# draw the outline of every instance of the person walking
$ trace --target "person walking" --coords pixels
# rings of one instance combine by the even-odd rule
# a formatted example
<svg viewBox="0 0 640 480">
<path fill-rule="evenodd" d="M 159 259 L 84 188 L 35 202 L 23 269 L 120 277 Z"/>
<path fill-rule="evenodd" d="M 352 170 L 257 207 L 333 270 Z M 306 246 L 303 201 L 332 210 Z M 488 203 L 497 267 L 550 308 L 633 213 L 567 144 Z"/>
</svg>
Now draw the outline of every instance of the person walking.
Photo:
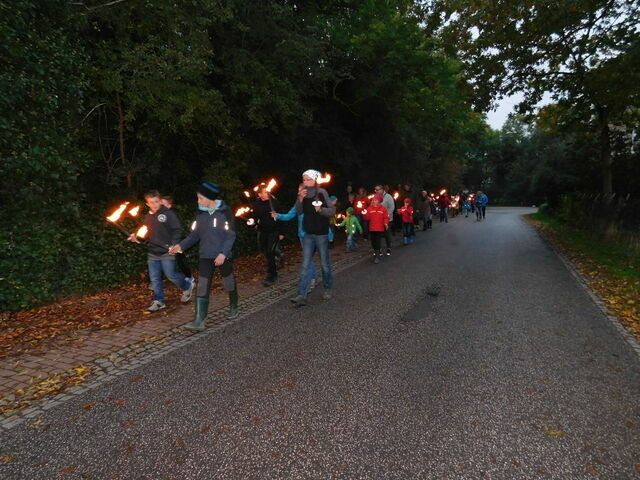
<svg viewBox="0 0 640 480">
<path fill-rule="evenodd" d="M 183 253 L 177 253 L 175 256 L 176 264 L 177 268 L 182 272 L 184 276 L 192 281 L 196 280 L 192 277 L 192 271 L 186 257 Z M 161 198 L 161 203 L 169 209 L 173 208 L 174 201 L 172 196 L 168 195 L 163 195 Z"/>
<path fill-rule="evenodd" d="M 448 209 L 451 205 L 451 201 L 447 192 L 441 194 L 438 200 L 438 204 L 440 211 L 440 222 L 448 223 Z"/>
<path fill-rule="evenodd" d="M 486 215 L 486 208 L 488 204 L 488 197 L 483 191 L 478 191 L 476 198 L 476 207 L 479 212 L 477 215 L 477 219 L 480 220 L 485 219 Z"/>
<path fill-rule="evenodd" d="M 432 228 L 432 200 L 425 189 L 421 192 L 422 200 L 422 208 L 424 223 L 424 230 Z"/>
<path fill-rule="evenodd" d="M 381 205 L 387 210 L 388 214 L 389 221 L 391 222 L 395 208 L 395 202 L 392 196 L 388 191 L 388 186 L 385 187 L 379 184 L 375 188 L 375 193 L 382 195 Z M 386 245 L 386 255 L 391 256 L 392 233 L 391 228 L 387 228 L 384 232 L 384 237 Z"/>
<path fill-rule="evenodd" d="M 221 189 L 216 183 L 206 182 L 200 185 L 197 190 L 198 207 L 200 212 L 196 220 L 195 228 L 186 238 L 169 249 L 169 254 L 184 252 L 199 242 L 199 266 L 195 317 L 193 321 L 183 327 L 193 331 L 202 331 L 206 320 L 210 301 L 209 297 L 213 275 L 216 267 L 220 269 L 223 286 L 229 297 L 229 312 L 227 318 L 232 319 L 238 316 L 238 295 L 236 283 L 233 271 L 232 252 L 236 237 L 234 217 L 229 208 L 220 197 Z"/>
<path fill-rule="evenodd" d="M 382 198 L 382 194 L 375 194 L 371 201 L 371 205 L 364 211 L 363 211 L 365 219 L 369 222 L 369 227 L 371 239 L 371 243 L 374 251 L 374 263 L 378 264 L 382 256 L 381 245 L 381 239 L 384 235 L 384 233 L 389 227 L 389 219 L 387 209 L 381 205 Z"/>
<path fill-rule="evenodd" d="M 176 271 L 175 255 L 169 253 L 169 248 L 179 240 L 182 232 L 181 224 L 173 211 L 162 204 L 160 193 L 156 189 L 146 193 L 144 197 L 149 212 L 145 217 L 143 224 L 149 230 L 146 237 L 149 241 L 148 248 L 147 261 L 150 281 L 153 294 L 153 300 L 147 311 L 153 312 L 166 308 L 163 285 L 163 275 L 182 290 L 181 302 L 186 303 L 191 299 L 195 284 L 193 278 L 187 278 Z M 141 243 L 135 233 L 129 236 L 127 240 L 136 243 Z"/>
<path fill-rule="evenodd" d="M 335 208 L 332 203 L 327 192 L 317 184 L 317 180 L 323 175 L 318 171 L 310 168 L 302 174 L 302 180 L 305 188 L 299 193 L 296 204 L 297 214 L 303 214 L 303 227 L 305 234 L 303 238 L 303 259 L 298 289 L 297 296 L 291 300 L 295 307 L 301 307 L 307 304 L 307 297 L 312 274 L 313 255 L 317 248 L 320 257 L 324 290 L 323 297 L 326 301 L 332 297 L 333 280 L 329 255 L 328 242 L 329 219 L 335 214 Z"/>
<path fill-rule="evenodd" d="M 258 244 L 267 262 L 267 272 L 262 284 L 267 287 L 273 285 L 277 279 L 276 253 L 279 243 L 284 237 L 282 230 L 281 225 L 274 220 L 272 213 L 280 210 L 280 206 L 276 198 L 272 196 L 265 185 L 261 185 L 257 190 L 258 199 L 253 205 L 253 212 L 247 223 L 251 226 L 255 225 L 257 229 L 257 234 Z"/>
<path fill-rule="evenodd" d="M 358 219 L 354 215 L 354 210 L 351 206 L 346 209 L 346 215 L 344 219 L 341 223 L 337 224 L 336 227 L 344 227 L 347 236 L 346 245 L 346 251 L 350 252 L 358 247 L 355 237 L 358 232 L 362 233 L 363 229 Z"/>
<path fill-rule="evenodd" d="M 412 202 L 410 198 L 404 198 L 404 206 L 399 210 L 403 223 L 403 244 L 406 245 L 410 244 L 414 242 L 414 223 L 413 218 L 414 214 L 414 210 L 412 206 Z"/>
</svg>

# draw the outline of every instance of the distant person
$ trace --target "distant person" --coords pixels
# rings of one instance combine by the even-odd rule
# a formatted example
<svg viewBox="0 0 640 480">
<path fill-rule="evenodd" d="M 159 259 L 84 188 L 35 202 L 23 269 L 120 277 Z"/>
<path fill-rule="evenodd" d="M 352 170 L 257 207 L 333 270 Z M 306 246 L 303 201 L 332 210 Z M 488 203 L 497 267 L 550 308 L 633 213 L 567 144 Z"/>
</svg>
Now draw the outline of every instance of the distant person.
<svg viewBox="0 0 640 480">
<path fill-rule="evenodd" d="M 261 185 L 257 190 L 258 199 L 253 205 L 253 212 L 247 223 L 256 226 L 258 243 L 261 251 L 265 256 L 267 263 L 267 272 L 262 284 L 267 287 L 272 285 L 276 282 L 278 277 L 276 260 L 279 243 L 284 237 L 282 230 L 282 225 L 276 222 L 272 216 L 272 212 L 278 212 L 280 208 L 279 202 L 267 189 L 266 185 Z"/>
<path fill-rule="evenodd" d="M 329 231 L 328 235 L 329 249 L 334 249 L 335 230 L 337 219 L 335 212 L 334 214 L 329 220 Z M 334 208 L 334 212 L 337 211 L 337 207 L 338 199 L 334 194 L 330 198 L 331 203 Z"/>
<path fill-rule="evenodd" d="M 403 223 L 403 244 L 406 245 L 410 244 L 414 242 L 414 223 L 413 219 L 414 215 L 414 211 L 411 199 L 407 197 L 404 200 L 404 206 L 399 210 Z"/>
<path fill-rule="evenodd" d="M 365 219 L 362 211 L 367 209 L 370 202 L 368 198 L 366 189 L 364 187 L 360 187 L 356 196 L 354 200 L 354 213 L 360 222 L 363 228 L 363 232 L 362 236 L 365 241 L 368 240 L 368 223 Z"/>
<path fill-rule="evenodd" d="M 451 201 L 448 194 L 446 192 L 442 194 L 438 200 L 438 205 L 440 212 L 440 222 L 448 223 L 448 210 L 451 205 Z"/>
<path fill-rule="evenodd" d="M 463 201 L 462 204 L 462 210 L 465 214 L 465 218 L 468 218 L 469 214 L 471 210 L 471 203 L 469 197 L 470 196 L 466 196 Z"/>
<path fill-rule="evenodd" d="M 182 290 L 181 302 L 185 303 L 190 300 L 195 286 L 194 281 L 176 272 L 176 261 L 174 255 L 169 253 L 169 248 L 180 240 L 182 229 L 181 225 L 174 211 L 162 205 L 160 193 L 155 189 L 146 193 L 144 197 L 149 211 L 145 218 L 143 223 L 148 229 L 146 237 L 149 241 L 148 246 L 148 268 L 151 286 L 153 293 L 153 300 L 147 311 L 153 312 L 166 308 L 163 285 L 163 275 Z M 135 233 L 129 236 L 127 240 L 136 243 L 140 243 Z"/>
<path fill-rule="evenodd" d="M 395 210 L 395 202 L 391 194 L 389 192 L 388 194 L 389 186 L 377 185 L 375 188 L 375 193 L 382 195 L 381 205 L 387 209 L 389 220 L 391 222 L 393 218 L 393 214 Z M 384 237 L 386 245 L 386 255 L 389 256 L 391 255 L 392 234 L 392 228 L 387 228 L 384 232 Z"/>
<path fill-rule="evenodd" d="M 378 264 L 382 256 L 381 247 L 381 239 L 385 232 L 389 227 L 389 219 L 387 209 L 381 205 L 382 195 L 376 193 L 371 201 L 371 205 L 363 212 L 365 220 L 369 223 L 369 229 L 371 237 L 371 242 L 374 252 L 374 263 Z"/>
<path fill-rule="evenodd" d="M 362 233 L 363 229 L 358 219 L 354 215 L 354 210 L 351 206 L 346 209 L 346 215 L 343 221 L 335 226 L 339 228 L 344 227 L 347 236 L 346 247 L 346 251 L 350 252 L 357 248 L 358 246 L 355 238 L 358 232 Z"/>
<path fill-rule="evenodd" d="M 432 200 L 429 195 L 427 191 L 423 190 L 421 193 L 422 199 L 422 210 L 424 221 L 424 230 L 432 228 Z"/>
<path fill-rule="evenodd" d="M 478 191 L 476 198 L 476 207 L 479 212 L 477 215 L 478 220 L 484 219 L 486 216 L 486 208 L 489 200 L 486 194 L 482 191 Z"/>
</svg>

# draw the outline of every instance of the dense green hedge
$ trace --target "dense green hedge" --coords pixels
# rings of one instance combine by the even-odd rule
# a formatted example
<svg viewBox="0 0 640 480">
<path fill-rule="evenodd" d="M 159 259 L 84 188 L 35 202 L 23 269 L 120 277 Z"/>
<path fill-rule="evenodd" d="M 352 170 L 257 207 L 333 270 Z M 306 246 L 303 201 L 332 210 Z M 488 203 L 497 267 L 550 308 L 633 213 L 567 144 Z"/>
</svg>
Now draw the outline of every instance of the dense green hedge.
<svg viewBox="0 0 640 480">
<path fill-rule="evenodd" d="M 104 213 L 94 214 L 85 212 L 67 216 L 44 216 L 36 221 L 32 218 L 22 217 L 15 218 L 9 226 L 0 233 L 0 247 L 5 254 L 0 259 L 0 309 L 11 311 L 22 310 L 71 295 L 93 293 L 146 277 L 146 246 L 127 242 L 123 234 L 104 220 Z M 257 249 L 255 230 L 238 221 L 237 225 L 238 237 L 234 251 L 236 257 L 254 253 Z M 177 212 L 183 224 L 185 237 L 195 215 L 193 209 L 179 208 Z M 197 245 L 186 253 L 193 268 L 197 265 Z M 287 227 L 288 238 L 295 239 L 295 222 L 288 222 Z M 122 225 L 133 231 L 139 221 L 124 220 Z"/>
</svg>

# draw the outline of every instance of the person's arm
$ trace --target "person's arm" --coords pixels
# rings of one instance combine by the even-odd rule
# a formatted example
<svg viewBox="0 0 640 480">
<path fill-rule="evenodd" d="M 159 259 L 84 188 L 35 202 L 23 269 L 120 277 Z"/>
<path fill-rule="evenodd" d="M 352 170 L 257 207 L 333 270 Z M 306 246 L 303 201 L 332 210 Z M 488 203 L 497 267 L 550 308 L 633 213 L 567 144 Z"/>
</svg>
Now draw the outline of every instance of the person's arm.
<svg viewBox="0 0 640 480">
<path fill-rule="evenodd" d="M 322 217 L 330 218 L 334 215 L 336 210 L 335 207 L 330 200 L 327 193 L 324 189 L 320 189 L 318 193 L 318 197 L 323 197 L 323 203 L 327 204 L 326 208 L 324 205 L 320 210 L 319 213 Z"/>
<path fill-rule="evenodd" d="M 166 212 L 167 218 L 167 225 L 170 236 L 169 245 L 174 245 L 180 242 L 180 239 L 182 235 L 182 228 L 179 220 L 177 216 L 173 210 L 169 210 Z"/>
<path fill-rule="evenodd" d="M 289 221 L 297 217 L 298 215 L 296 207 L 296 205 L 294 205 L 289 211 L 289 212 L 285 214 L 279 213 L 276 216 L 276 220 L 283 221 Z"/>
</svg>

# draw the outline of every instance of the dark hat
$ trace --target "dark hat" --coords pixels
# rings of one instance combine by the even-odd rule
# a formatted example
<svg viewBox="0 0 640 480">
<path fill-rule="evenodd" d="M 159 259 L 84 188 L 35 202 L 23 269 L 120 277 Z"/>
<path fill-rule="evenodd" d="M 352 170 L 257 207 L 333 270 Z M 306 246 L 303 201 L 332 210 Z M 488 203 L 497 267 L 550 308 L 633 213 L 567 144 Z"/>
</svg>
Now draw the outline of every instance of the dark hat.
<svg viewBox="0 0 640 480">
<path fill-rule="evenodd" d="M 221 193 L 221 189 L 219 185 L 209 182 L 204 182 L 197 188 L 197 192 L 203 196 L 211 200 L 215 200 L 218 199 Z"/>
</svg>

